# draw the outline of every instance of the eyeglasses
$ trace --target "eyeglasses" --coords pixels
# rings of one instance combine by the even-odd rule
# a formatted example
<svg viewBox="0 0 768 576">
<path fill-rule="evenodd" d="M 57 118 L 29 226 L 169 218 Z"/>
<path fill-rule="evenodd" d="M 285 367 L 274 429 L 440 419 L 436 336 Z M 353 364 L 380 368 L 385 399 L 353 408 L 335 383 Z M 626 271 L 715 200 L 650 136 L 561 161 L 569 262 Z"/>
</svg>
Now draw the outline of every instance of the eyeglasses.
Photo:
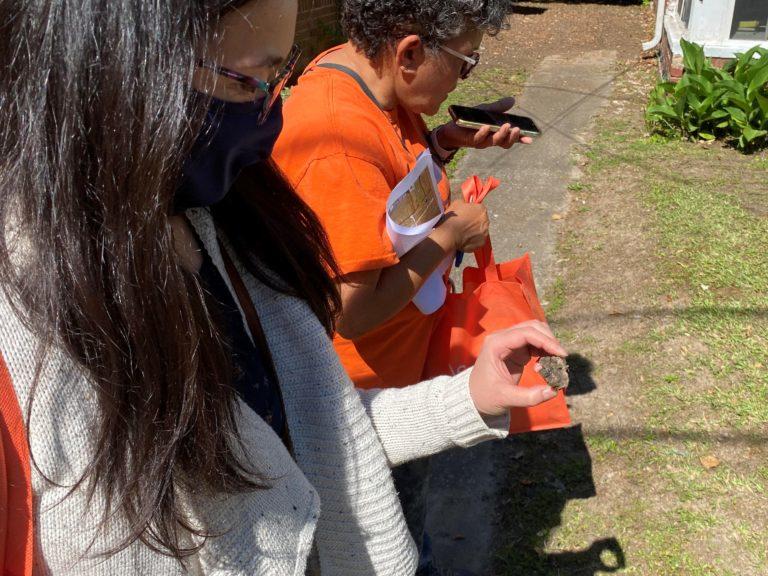
<svg viewBox="0 0 768 576">
<path fill-rule="evenodd" d="M 463 54 L 444 45 L 440 45 L 440 49 L 464 61 L 460 73 L 460 79 L 466 79 L 479 62 L 480 58 L 480 54 L 477 52 L 472 53 L 471 57 Z"/>
<path fill-rule="evenodd" d="M 250 76 L 245 75 L 214 63 L 200 60 L 198 66 L 212 71 L 224 77 L 232 79 L 241 83 L 253 90 L 257 90 L 267 95 L 257 121 L 258 125 L 263 123 L 294 71 L 301 54 L 301 50 L 298 45 L 294 45 L 286 58 L 285 63 L 272 80 L 266 81 Z"/>
</svg>

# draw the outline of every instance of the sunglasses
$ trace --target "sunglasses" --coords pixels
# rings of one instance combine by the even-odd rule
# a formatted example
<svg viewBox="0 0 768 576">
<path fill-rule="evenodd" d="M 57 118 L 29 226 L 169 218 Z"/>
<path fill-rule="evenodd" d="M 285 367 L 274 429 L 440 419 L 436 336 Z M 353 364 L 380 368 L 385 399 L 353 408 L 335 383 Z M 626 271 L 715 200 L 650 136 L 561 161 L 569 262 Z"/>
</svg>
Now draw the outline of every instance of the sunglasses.
<svg viewBox="0 0 768 576">
<path fill-rule="evenodd" d="M 202 60 L 198 61 L 198 66 L 212 71 L 219 75 L 239 82 L 254 91 L 263 92 L 266 96 L 257 120 L 258 124 L 264 123 L 272 108 L 294 71 L 301 54 L 301 50 L 298 45 L 294 45 L 286 58 L 285 63 L 271 80 L 266 81 L 250 76 L 245 75 L 214 63 Z"/>
<path fill-rule="evenodd" d="M 440 49 L 464 61 L 460 73 L 460 77 L 462 80 L 467 78 L 480 61 L 480 52 L 473 52 L 471 57 L 463 54 L 444 45 L 440 45 Z"/>
</svg>

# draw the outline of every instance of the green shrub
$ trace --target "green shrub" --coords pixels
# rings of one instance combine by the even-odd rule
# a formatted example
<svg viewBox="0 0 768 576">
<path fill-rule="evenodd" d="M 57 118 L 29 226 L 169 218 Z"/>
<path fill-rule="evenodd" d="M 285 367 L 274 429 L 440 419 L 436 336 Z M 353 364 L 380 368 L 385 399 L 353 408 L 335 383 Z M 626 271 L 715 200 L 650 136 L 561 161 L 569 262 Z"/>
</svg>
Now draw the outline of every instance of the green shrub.
<svg viewBox="0 0 768 576">
<path fill-rule="evenodd" d="M 651 93 L 645 119 L 653 131 L 668 135 L 679 134 L 692 139 L 713 140 L 717 138 L 731 140 L 739 150 L 750 150 L 768 145 L 768 49 L 757 46 L 742 54 L 738 54 L 736 59 L 723 69 L 715 68 L 704 55 L 702 46 L 681 39 L 684 58 L 684 74 L 678 83 L 660 82 Z"/>
</svg>

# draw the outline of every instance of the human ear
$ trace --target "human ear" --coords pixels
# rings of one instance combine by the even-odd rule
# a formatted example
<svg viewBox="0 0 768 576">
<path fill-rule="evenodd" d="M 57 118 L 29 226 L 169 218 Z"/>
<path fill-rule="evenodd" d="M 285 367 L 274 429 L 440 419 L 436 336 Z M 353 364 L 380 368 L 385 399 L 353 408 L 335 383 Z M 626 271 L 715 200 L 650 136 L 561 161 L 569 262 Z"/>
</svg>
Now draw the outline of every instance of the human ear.
<svg viewBox="0 0 768 576">
<path fill-rule="evenodd" d="M 409 35 L 400 40 L 396 46 L 395 57 L 395 62 L 397 69 L 406 72 L 415 72 L 418 67 L 424 62 L 425 56 L 425 48 L 423 43 L 418 35 Z"/>
</svg>

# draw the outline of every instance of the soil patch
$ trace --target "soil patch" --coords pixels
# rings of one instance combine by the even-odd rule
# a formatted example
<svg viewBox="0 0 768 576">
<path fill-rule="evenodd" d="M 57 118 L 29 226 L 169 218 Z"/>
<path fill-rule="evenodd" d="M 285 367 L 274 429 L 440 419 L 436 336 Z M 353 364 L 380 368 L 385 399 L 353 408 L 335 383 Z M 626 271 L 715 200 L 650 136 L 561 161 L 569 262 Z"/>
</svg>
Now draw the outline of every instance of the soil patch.
<svg viewBox="0 0 768 576">
<path fill-rule="evenodd" d="M 616 2 L 542 1 L 517 1 L 510 23 L 511 27 L 496 38 L 486 40 L 482 60 L 493 65 L 500 65 L 508 69 L 519 69 L 532 70 L 542 58 L 552 55 L 569 55 L 598 50 L 617 50 L 619 60 L 637 59 L 640 55 L 640 44 L 650 39 L 655 15 L 653 9 L 638 2 Z"/>
</svg>

